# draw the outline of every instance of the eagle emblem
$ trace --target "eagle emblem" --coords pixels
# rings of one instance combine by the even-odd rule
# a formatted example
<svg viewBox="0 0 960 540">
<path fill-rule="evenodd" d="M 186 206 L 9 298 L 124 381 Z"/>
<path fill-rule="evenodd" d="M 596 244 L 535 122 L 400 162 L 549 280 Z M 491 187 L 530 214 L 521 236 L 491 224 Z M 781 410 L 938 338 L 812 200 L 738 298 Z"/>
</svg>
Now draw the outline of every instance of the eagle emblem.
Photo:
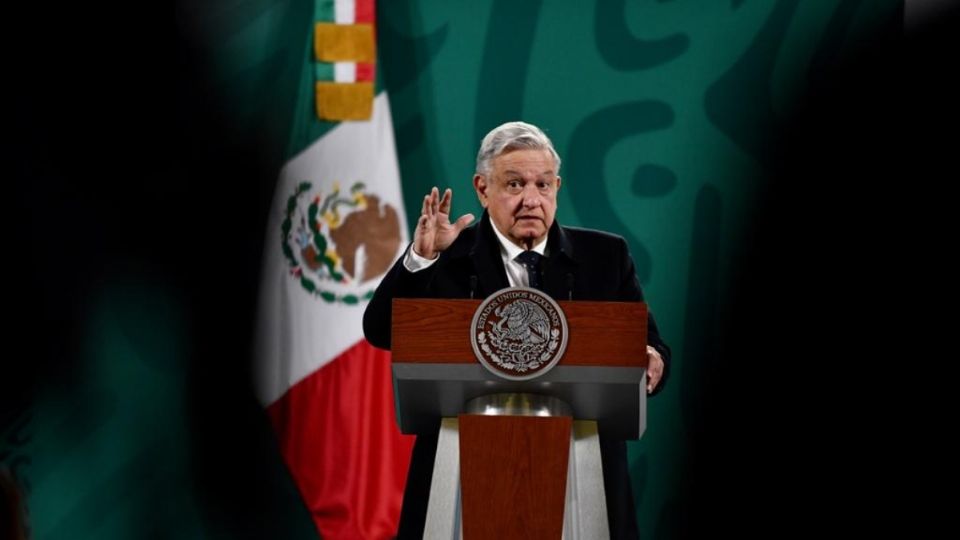
<svg viewBox="0 0 960 540">
<path fill-rule="evenodd" d="M 512 287 L 496 292 L 485 300 L 476 311 L 471 329 L 471 339 L 475 354 L 482 365 L 499 376 L 513 380 L 525 380 L 537 377 L 545 373 L 559 361 L 566 347 L 567 337 L 567 324 L 563 312 L 553 299 L 539 290 L 521 287 Z"/>
</svg>

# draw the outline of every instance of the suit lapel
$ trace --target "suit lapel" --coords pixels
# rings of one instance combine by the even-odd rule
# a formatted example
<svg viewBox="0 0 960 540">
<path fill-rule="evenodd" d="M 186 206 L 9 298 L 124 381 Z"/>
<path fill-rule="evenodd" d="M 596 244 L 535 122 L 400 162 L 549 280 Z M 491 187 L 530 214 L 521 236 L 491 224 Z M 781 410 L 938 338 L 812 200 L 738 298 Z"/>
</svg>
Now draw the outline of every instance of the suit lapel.
<svg viewBox="0 0 960 540">
<path fill-rule="evenodd" d="M 493 231 L 488 213 L 484 211 L 477 232 L 475 242 L 471 249 L 469 254 L 478 277 L 478 297 L 483 298 L 510 285 L 501 259 L 499 242 Z"/>
<path fill-rule="evenodd" d="M 575 280 L 576 270 L 578 265 L 574 255 L 573 247 L 565 231 L 555 220 L 548 236 L 548 248 L 549 254 L 544 269 L 544 291 L 556 300 L 567 300 L 572 284 Z"/>
</svg>

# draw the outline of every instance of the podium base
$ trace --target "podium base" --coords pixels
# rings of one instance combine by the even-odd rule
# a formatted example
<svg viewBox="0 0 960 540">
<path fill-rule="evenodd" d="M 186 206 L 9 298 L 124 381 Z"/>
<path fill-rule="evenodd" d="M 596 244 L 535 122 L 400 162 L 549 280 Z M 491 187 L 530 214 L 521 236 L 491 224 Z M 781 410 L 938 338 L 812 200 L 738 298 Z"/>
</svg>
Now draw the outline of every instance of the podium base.
<svg viewBox="0 0 960 540">
<path fill-rule="evenodd" d="M 595 421 L 573 421 L 570 439 L 562 535 L 563 539 L 601 539 L 610 537 L 604 488 L 601 456 L 597 424 Z M 460 484 L 460 427 L 458 418 L 443 418 L 439 433 L 424 530 L 424 539 L 450 540 L 463 538 Z"/>
</svg>

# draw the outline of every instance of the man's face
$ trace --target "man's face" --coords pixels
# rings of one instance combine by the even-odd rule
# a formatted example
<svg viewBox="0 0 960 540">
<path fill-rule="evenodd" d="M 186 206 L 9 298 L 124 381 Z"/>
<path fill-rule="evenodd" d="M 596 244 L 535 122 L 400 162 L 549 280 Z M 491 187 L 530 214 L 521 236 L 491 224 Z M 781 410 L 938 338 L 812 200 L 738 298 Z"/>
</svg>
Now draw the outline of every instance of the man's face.
<svg viewBox="0 0 960 540">
<path fill-rule="evenodd" d="M 517 245 L 528 249 L 539 243 L 544 237 L 554 221 L 557 203 L 557 195 L 561 182 L 554 158 L 548 150 L 531 150 L 523 149 L 509 152 L 496 157 L 492 163 L 492 170 L 489 175 L 474 175 L 474 185 L 482 206 L 487 209 L 496 228 Z"/>
</svg>

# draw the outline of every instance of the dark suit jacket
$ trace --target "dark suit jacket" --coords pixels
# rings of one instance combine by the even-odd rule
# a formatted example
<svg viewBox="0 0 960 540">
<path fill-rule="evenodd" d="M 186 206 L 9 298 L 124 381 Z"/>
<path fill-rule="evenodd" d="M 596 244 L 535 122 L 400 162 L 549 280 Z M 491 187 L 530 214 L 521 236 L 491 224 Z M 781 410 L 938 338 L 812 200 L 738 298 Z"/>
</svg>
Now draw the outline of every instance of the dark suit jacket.
<svg viewBox="0 0 960 540">
<path fill-rule="evenodd" d="M 402 256 L 384 278 L 366 309 L 363 322 L 365 336 L 375 347 L 390 349 L 392 298 L 483 298 L 510 285 L 501 258 L 499 241 L 491 225 L 489 215 L 485 211 L 479 222 L 465 229 L 448 249 L 441 253 L 439 260 L 426 269 L 413 273 L 405 269 Z M 558 300 L 629 301 L 644 301 L 626 241 L 620 236 L 588 229 L 560 226 L 555 220 L 549 232 L 547 251 L 549 257 L 544 260 L 543 279 L 545 293 Z M 670 350 L 660 336 L 652 314 L 648 317 L 648 344 L 657 349 L 665 363 L 664 374 L 654 394 L 664 387 L 670 366 Z"/>
<path fill-rule="evenodd" d="M 464 230 L 450 247 L 429 267 L 413 274 L 405 269 L 402 256 L 384 278 L 367 307 L 364 316 L 364 331 L 367 339 L 376 347 L 390 349 L 391 310 L 393 298 L 484 298 L 509 285 L 500 253 L 500 244 L 485 211 L 479 222 Z M 559 226 L 555 221 L 549 233 L 547 250 L 549 257 L 544 260 L 542 271 L 545 292 L 557 300 L 642 301 L 643 297 L 626 241 L 619 236 L 592 230 Z M 607 440 L 601 436 L 601 455 L 611 539 L 638 537 L 624 441 Z M 411 462 L 400 523 L 399 538 L 418 538 L 422 536 L 436 444 L 437 433 L 418 435 Z M 665 363 L 664 375 L 655 393 L 664 387 L 670 364 L 670 350 L 661 338 L 651 314 L 648 319 L 648 343 L 659 351 Z"/>
</svg>

